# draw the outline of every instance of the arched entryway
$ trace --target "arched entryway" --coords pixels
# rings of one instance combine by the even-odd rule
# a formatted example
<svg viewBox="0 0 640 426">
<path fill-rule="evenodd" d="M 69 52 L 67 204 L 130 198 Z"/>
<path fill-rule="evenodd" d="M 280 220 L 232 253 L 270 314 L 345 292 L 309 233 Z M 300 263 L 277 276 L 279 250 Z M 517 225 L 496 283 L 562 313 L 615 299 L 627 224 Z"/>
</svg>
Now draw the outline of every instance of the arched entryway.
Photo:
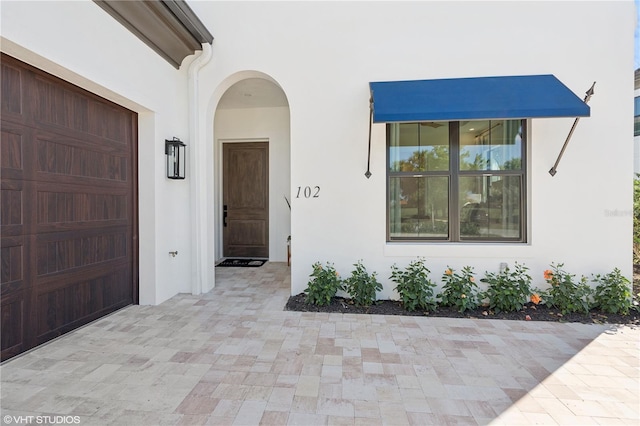
<svg viewBox="0 0 640 426">
<path fill-rule="evenodd" d="M 215 261 L 230 257 L 265 258 L 272 262 L 287 262 L 287 240 L 290 234 L 290 209 L 287 201 L 290 197 L 290 116 L 287 98 L 282 88 L 275 80 L 264 74 L 256 72 L 243 72 L 229 77 L 220 85 L 227 87 L 216 107 L 214 117 L 213 148 L 214 156 L 214 245 Z"/>
</svg>

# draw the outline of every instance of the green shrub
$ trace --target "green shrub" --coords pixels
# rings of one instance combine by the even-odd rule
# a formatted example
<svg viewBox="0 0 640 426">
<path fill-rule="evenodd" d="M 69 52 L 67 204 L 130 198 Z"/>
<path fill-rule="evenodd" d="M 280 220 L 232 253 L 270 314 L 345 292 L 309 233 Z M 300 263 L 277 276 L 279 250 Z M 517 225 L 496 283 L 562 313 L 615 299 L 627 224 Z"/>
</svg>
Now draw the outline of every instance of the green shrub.
<svg viewBox="0 0 640 426">
<path fill-rule="evenodd" d="M 482 298 L 489 298 L 489 309 L 499 312 L 508 312 L 521 310 L 531 295 L 531 288 L 530 286 L 532 279 L 528 274 L 528 268 L 515 262 L 515 270 L 512 271 L 507 267 L 502 271 L 497 274 L 486 272 L 485 277 L 480 281 L 488 283 L 488 287 L 487 291 L 483 293 Z"/>
<path fill-rule="evenodd" d="M 307 287 L 304 291 L 306 294 L 306 301 L 308 303 L 320 306 L 328 305 L 333 297 L 336 295 L 337 291 L 342 289 L 342 282 L 338 274 L 333 265 L 327 262 L 326 267 L 323 267 L 320 262 L 317 262 L 312 265 L 313 271 Z"/>
<path fill-rule="evenodd" d="M 476 308 L 479 304 L 478 295 L 478 289 L 473 276 L 473 269 L 470 267 L 463 267 L 461 274 L 455 273 L 453 269 L 449 268 L 446 270 L 442 277 L 444 284 L 442 293 L 438 294 L 437 298 L 440 299 L 441 306 L 453 306 L 460 312 L 467 310 Z"/>
<path fill-rule="evenodd" d="M 382 290 L 382 285 L 376 279 L 376 273 L 369 274 L 360 259 L 355 265 L 355 270 L 350 274 L 352 275 L 344 280 L 344 288 L 349 294 L 356 306 L 369 306 L 377 300 L 376 292 Z"/>
<path fill-rule="evenodd" d="M 627 315 L 632 305 L 631 283 L 628 279 L 621 275 L 621 271 L 616 267 L 611 273 L 604 275 L 595 275 L 593 281 L 598 283 L 594 295 L 594 305 L 603 311 L 609 313 Z"/>
<path fill-rule="evenodd" d="M 575 275 L 572 275 L 562 270 L 563 264 L 551 264 L 551 270 L 544 270 L 544 278 L 550 286 L 549 290 L 543 291 L 541 295 L 546 304 L 560 310 L 562 314 L 574 312 L 588 313 L 590 308 L 589 299 L 592 292 L 591 288 L 587 284 L 587 279 L 583 275 L 579 282 L 575 282 Z"/>
<path fill-rule="evenodd" d="M 395 288 L 400 296 L 403 307 L 409 311 L 414 311 L 418 309 L 425 310 L 434 310 L 436 305 L 433 288 L 436 286 L 428 277 L 430 272 L 426 267 L 423 259 L 419 259 L 410 263 L 405 270 L 401 270 L 394 264 L 392 267 L 392 274 L 390 278 L 397 284 Z"/>
</svg>

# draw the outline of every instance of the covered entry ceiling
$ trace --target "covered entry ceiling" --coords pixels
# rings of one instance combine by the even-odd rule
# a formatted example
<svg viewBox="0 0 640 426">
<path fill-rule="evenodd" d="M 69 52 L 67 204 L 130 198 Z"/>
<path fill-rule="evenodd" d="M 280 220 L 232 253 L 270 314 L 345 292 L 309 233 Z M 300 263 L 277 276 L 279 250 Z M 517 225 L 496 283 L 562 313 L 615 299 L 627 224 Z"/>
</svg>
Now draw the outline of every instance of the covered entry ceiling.
<svg viewBox="0 0 640 426">
<path fill-rule="evenodd" d="M 282 89 L 277 85 L 268 80 L 261 78 L 249 78 L 240 81 L 231 86 L 223 95 L 218 105 L 218 109 L 266 108 L 271 107 L 288 107 L 288 101 Z"/>
</svg>

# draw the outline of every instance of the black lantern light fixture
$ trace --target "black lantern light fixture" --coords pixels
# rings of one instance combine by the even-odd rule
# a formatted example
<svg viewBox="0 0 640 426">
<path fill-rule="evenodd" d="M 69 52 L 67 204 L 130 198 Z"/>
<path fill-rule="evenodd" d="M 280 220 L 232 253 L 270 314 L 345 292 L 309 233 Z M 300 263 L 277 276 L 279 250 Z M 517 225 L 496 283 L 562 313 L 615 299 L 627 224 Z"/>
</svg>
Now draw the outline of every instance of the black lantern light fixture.
<svg viewBox="0 0 640 426">
<path fill-rule="evenodd" d="M 174 137 L 172 140 L 165 140 L 165 152 L 167 159 L 167 177 L 170 179 L 185 179 L 186 144 L 182 142 L 179 138 Z"/>
</svg>

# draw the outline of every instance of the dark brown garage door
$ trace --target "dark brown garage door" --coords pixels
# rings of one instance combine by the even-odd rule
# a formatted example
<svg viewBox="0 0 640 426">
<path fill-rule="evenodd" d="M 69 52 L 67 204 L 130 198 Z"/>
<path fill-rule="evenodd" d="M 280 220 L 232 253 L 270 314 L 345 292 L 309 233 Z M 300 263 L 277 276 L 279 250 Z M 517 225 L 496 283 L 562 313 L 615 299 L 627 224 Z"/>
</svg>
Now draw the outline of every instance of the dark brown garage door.
<svg viewBox="0 0 640 426">
<path fill-rule="evenodd" d="M 1 147 L 0 154 L 1 176 L 1 259 L 0 263 L 1 303 L 1 359 L 6 359 L 127 305 L 137 302 L 138 292 L 137 263 L 137 209 L 136 176 L 137 114 L 65 82 L 3 54 L 1 60 Z"/>
</svg>

